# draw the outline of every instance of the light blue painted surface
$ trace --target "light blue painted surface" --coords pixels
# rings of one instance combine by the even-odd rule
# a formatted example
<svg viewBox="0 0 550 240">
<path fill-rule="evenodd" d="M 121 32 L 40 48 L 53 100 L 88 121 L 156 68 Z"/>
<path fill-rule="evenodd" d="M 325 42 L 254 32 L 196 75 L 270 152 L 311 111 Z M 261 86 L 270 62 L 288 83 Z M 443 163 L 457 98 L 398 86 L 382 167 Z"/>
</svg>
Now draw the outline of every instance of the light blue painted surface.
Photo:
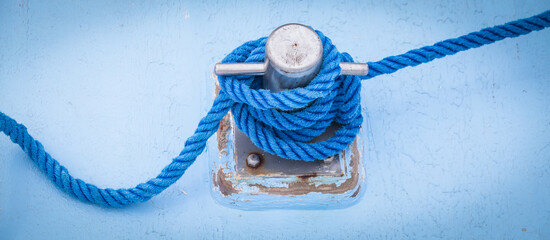
<svg viewBox="0 0 550 240">
<path fill-rule="evenodd" d="M 550 31 L 546 30 L 484 47 L 364 82 L 362 93 L 371 128 L 366 157 L 367 187 L 363 200 L 351 208 L 327 211 L 271 211 L 249 212 L 222 207 L 213 201 L 209 192 L 208 159 L 203 154 L 179 182 L 148 203 L 121 209 L 106 209 L 82 203 L 61 192 L 39 171 L 20 149 L 5 137 L 0 137 L 0 239 L 182 239 L 276 239 L 409 238 L 550 239 L 550 54 Z M 157 174 L 178 152 L 212 102 L 213 86 L 211 74 L 213 65 L 232 49 L 245 41 L 267 35 L 276 27 L 286 22 L 301 22 L 319 29 L 329 36 L 341 51 L 347 51 L 359 61 L 375 60 L 493 25 L 537 14 L 550 8 L 550 1 L 502 1 L 409 2 L 403 1 L 380 3 L 328 2 L 324 3 L 298 2 L 237 3 L 233 1 L 205 3 L 142 3 L 11 1 L 0 2 L 0 109 L 28 127 L 31 133 L 74 175 L 101 186 L 128 187 Z"/>
</svg>

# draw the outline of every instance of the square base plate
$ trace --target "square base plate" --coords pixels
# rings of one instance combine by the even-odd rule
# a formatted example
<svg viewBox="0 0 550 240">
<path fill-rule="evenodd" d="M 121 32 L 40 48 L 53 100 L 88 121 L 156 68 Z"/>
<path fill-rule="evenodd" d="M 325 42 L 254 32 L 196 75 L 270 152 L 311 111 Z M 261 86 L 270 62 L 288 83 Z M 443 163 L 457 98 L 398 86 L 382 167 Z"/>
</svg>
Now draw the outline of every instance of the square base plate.
<svg viewBox="0 0 550 240">
<path fill-rule="evenodd" d="M 342 151 L 330 161 L 317 160 L 310 162 L 285 159 L 265 152 L 254 145 L 243 132 L 237 129 L 232 119 L 231 113 L 228 113 L 220 123 L 216 140 L 209 141 L 208 154 L 210 161 L 212 192 L 214 199 L 222 205 L 243 209 L 254 210 L 276 208 L 318 209 L 337 208 L 344 208 L 356 202 L 361 196 L 361 188 L 364 178 L 364 169 L 361 162 L 361 147 L 359 135 L 352 144 Z M 261 154 L 264 161 L 258 168 L 251 168 L 246 165 L 245 158 L 251 153 Z"/>
</svg>

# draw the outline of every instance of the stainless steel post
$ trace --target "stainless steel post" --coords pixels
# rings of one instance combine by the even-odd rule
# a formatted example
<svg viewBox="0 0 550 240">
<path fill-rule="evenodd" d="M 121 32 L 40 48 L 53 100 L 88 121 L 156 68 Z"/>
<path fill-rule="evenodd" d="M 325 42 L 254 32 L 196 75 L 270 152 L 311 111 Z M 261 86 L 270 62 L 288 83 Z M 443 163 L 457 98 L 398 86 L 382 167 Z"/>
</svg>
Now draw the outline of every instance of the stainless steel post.
<svg viewBox="0 0 550 240">
<path fill-rule="evenodd" d="M 264 75 L 264 79 L 263 84 L 265 89 L 275 92 L 306 86 L 315 76 L 318 72 L 322 64 L 323 54 L 323 46 L 321 40 L 316 32 L 311 28 L 301 24 L 292 23 L 281 26 L 274 30 L 268 38 L 265 48 L 265 57 L 266 59 L 264 63 L 218 63 L 215 67 L 215 73 L 218 75 Z M 360 63 L 345 63 L 340 63 L 341 70 L 341 74 L 346 75 L 364 75 L 368 74 L 368 65 Z"/>
</svg>

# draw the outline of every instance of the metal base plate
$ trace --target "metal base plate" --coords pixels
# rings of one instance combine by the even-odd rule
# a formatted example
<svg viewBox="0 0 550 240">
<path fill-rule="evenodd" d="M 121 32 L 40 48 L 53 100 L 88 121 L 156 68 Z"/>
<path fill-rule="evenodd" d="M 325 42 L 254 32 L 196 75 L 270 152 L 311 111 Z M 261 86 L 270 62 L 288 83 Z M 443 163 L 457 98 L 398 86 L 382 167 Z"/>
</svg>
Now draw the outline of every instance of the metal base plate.
<svg viewBox="0 0 550 240">
<path fill-rule="evenodd" d="M 309 162 L 286 159 L 267 153 L 256 147 L 244 133 L 237 129 L 230 111 L 220 122 L 220 126 L 216 134 L 217 138 L 208 140 L 207 155 L 210 160 L 211 192 L 214 199 L 219 203 L 225 206 L 248 210 L 257 210 L 279 208 L 302 209 L 326 209 L 343 208 L 353 205 L 362 196 L 365 173 L 361 159 L 363 152 L 360 132 L 353 143 L 329 161 L 320 160 Z M 247 167 L 246 158 L 252 152 L 260 154 L 264 161 L 258 168 Z M 338 126 L 330 126 L 325 133 L 312 141 L 321 141 L 330 137 Z M 216 81 L 216 96 L 219 90 L 216 75 L 212 75 Z"/>
<path fill-rule="evenodd" d="M 231 112 L 224 117 L 217 132 L 216 141 L 209 141 L 209 153 L 211 174 L 212 192 L 214 199 L 222 205 L 250 210 L 257 210 L 275 208 L 321 209 L 334 208 L 344 208 L 356 202 L 361 196 L 361 188 L 364 178 L 364 171 L 361 161 L 361 146 L 359 137 L 346 149 L 338 154 L 332 162 L 317 161 L 309 162 L 284 159 L 262 151 L 252 144 L 246 135 L 238 130 L 232 121 Z M 261 153 L 266 161 L 259 167 L 254 169 L 247 166 L 245 161 L 246 157 L 251 152 Z"/>
<path fill-rule="evenodd" d="M 258 175 L 281 176 L 285 177 L 290 176 L 304 177 L 307 176 L 341 176 L 344 174 L 341 166 L 339 155 L 337 155 L 328 160 L 306 161 L 298 161 L 290 159 L 286 159 L 266 152 L 254 145 L 250 139 L 241 131 L 236 126 L 231 118 L 231 128 L 234 139 L 233 147 L 236 164 L 237 173 L 242 176 L 260 176 Z M 262 159 L 260 166 L 256 168 L 249 167 L 246 163 L 246 157 L 252 153 L 260 155 Z M 338 126 L 330 126 L 325 133 L 312 141 L 320 141 L 327 138 L 332 135 Z"/>
</svg>

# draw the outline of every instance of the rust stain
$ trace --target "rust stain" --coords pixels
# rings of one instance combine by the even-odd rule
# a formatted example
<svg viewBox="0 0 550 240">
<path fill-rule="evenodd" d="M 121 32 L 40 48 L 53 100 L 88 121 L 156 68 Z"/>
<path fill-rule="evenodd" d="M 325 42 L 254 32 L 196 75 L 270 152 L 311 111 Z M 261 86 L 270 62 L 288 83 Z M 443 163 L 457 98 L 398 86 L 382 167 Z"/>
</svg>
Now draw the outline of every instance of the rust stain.
<svg viewBox="0 0 550 240">
<path fill-rule="evenodd" d="M 215 186 L 219 188 L 220 192 L 223 196 L 228 196 L 235 193 L 239 192 L 233 187 L 232 182 L 227 180 L 226 178 L 227 176 L 226 175 L 220 167 L 217 174 L 213 174 L 213 182 Z"/>
<path fill-rule="evenodd" d="M 213 177 L 212 182 L 215 187 L 219 187 L 218 183 L 217 185 L 216 177 L 217 177 L 216 173 L 212 172 L 212 179 Z"/>
<path fill-rule="evenodd" d="M 230 112 L 224 116 L 220 122 L 220 125 L 216 133 L 217 141 L 217 145 L 219 152 L 219 157 L 221 157 L 228 154 L 227 150 L 228 138 L 228 134 L 231 128 L 230 121 L 231 116 Z M 223 196 L 228 196 L 238 192 L 233 186 L 231 181 L 227 180 L 227 176 L 220 167 L 216 175 L 215 171 L 212 175 L 213 177 L 213 185 L 218 188 Z M 215 99 L 218 95 L 221 89 L 218 80 L 217 75 L 213 72 L 212 74 L 215 81 L 215 93 L 214 97 Z"/>
<path fill-rule="evenodd" d="M 227 136 L 230 129 L 230 113 L 229 113 L 224 116 L 220 122 L 220 125 L 216 133 L 217 141 L 217 145 L 219 152 L 219 157 L 225 156 L 228 154 L 227 149 L 227 145 L 229 141 Z M 213 73 L 213 77 L 215 81 L 215 93 L 214 98 L 218 96 L 220 89 L 219 83 L 216 75 L 214 74 Z"/>
<path fill-rule="evenodd" d="M 360 184 L 357 188 L 357 190 L 350 196 L 353 198 L 357 197 L 360 191 L 361 187 L 361 186 Z"/>
<path fill-rule="evenodd" d="M 355 192 L 350 197 L 357 197 L 360 191 L 360 186 L 358 186 L 359 176 L 359 153 L 357 139 L 351 145 L 351 151 L 352 153 L 350 157 L 351 177 L 339 185 L 335 183 L 316 185 L 312 178 L 318 177 L 317 173 L 312 174 L 297 176 L 296 181 L 289 183 L 288 187 L 271 187 L 260 184 L 249 184 L 250 187 L 257 187 L 260 192 L 275 195 L 305 195 L 313 192 L 317 192 L 325 194 L 342 194 L 350 191 L 356 188 Z M 230 176 L 222 171 L 221 167 L 217 173 L 213 173 L 213 185 L 219 188 L 221 194 L 225 197 L 240 192 L 234 186 Z M 218 142 L 218 146 L 220 154 L 227 154 L 226 146 L 228 142 L 227 135 L 231 127 L 229 112 L 220 123 L 220 126 L 217 132 Z M 266 174 L 263 168 L 264 164 L 261 164 L 257 169 L 247 168 L 248 170 L 257 174 Z M 341 159 L 345 159 L 344 152 Z M 237 172 L 236 178 L 239 177 Z M 348 164 L 344 164 L 346 168 Z"/>
<path fill-rule="evenodd" d="M 315 172 L 311 174 L 307 174 L 299 176 L 298 177 L 298 178 L 304 181 L 306 181 L 313 177 L 317 177 L 318 175 L 319 174 Z"/>
<path fill-rule="evenodd" d="M 261 184 L 251 184 L 250 186 L 257 187 L 260 191 L 268 194 L 281 195 L 305 195 L 314 192 L 318 192 L 326 194 L 340 194 L 345 193 L 355 188 L 357 185 L 359 178 L 359 153 L 357 145 L 357 138 L 352 144 L 352 156 L 350 156 L 351 173 L 351 177 L 338 186 L 337 187 L 336 183 L 315 185 L 309 181 L 312 176 L 302 176 L 298 177 L 299 181 L 289 183 L 288 187 L 268 187 Z M 360 186 L 359 188 L 353 193 L 352 198 L 358 195 Z"/>
<path fill-rule="evenodd" d="M 227 149 L 228 141 L 229 143 L 228 137 L 228 133 L 230 129 L 230 115 L 229 113 L 224 116 L 220 122 L 220 126 L 217 131 L 216 135 L 217 139 L 217 145 L 219 152 L 219 158 L 228 154 Z"/>
</svg>

